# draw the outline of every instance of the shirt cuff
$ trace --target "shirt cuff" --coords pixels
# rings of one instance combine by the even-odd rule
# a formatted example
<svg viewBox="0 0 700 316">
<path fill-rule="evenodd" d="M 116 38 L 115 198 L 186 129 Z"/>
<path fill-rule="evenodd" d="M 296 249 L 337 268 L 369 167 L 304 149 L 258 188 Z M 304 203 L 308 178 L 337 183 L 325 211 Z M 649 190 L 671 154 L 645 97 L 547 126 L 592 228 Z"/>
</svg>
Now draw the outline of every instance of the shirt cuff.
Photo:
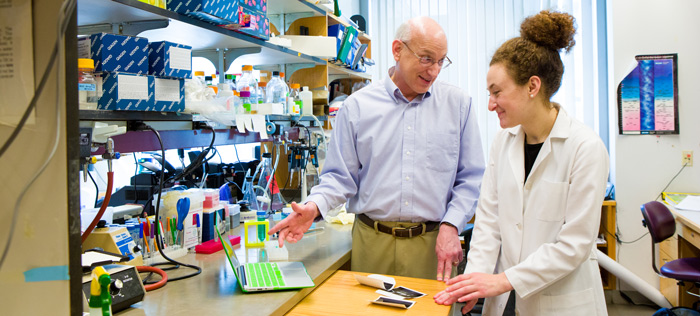
<svg viewBox="0 0 700 316">
<path fill-rule="evenodd" d="M 443 218 L 441 222 L 442 223 L 448 223 L 456 227 L 458 231 L 458 235 L 459 233 L 460 235 L 466 226 L 467 220 L 464 214 L 460 212 L 454 211 L 449 211 L 448 209 L 448 211 Z"/>
<path fill-rule="evenodd" d="M 304 203 L 313 202 L 317 205 L 320 214 L 321 215 L 314 219 L 314 221 L 319 221 L 325 218 L 326 215 L 328 211 L 329 210 L 328 205 L 323 197 L 319 195 L 313 195 L 313 194 L 308 196 Z"/>
</svg>

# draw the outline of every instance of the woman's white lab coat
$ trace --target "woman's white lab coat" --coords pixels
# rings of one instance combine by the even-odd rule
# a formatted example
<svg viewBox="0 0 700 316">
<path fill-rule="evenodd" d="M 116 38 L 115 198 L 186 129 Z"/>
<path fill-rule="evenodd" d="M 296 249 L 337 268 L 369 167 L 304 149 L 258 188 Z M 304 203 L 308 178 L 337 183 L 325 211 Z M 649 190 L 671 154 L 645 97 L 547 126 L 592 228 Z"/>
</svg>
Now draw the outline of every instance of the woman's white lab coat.
<svg viewBox="0 0 700 316">
<path fill-rule="evenodd" d="M 544 142 L 526 181 L 524 171 L 524 132 L 520 126 L 503 130 L 497 135 L 493 143 L 476 212 L 476 220 L 465 272 L 499 273 L 504 271 L 516 292 L 516 312 L 520 315 L 608 315 L 595 250 L 609 166 L 608 154 L 600 138 L 591 129 L 572 119 L 560 108 L 557 118 L 548 138 Z M 505 293 L 499 296 L 485 299 L 484 315 L 502 315 L 509 293 Z"/>
</svg>

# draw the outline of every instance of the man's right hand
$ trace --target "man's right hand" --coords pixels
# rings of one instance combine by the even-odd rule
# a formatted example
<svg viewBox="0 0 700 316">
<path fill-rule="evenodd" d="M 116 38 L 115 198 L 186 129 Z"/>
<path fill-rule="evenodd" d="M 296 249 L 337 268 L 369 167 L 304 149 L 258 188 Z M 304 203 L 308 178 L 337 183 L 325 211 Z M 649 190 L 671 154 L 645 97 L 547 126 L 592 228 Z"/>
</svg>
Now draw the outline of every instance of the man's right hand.
<svg viewBox="0 0 700 316">
<path fill-rule="evenodd" d="M 295 243 L 299 241 L 310 227 L 312 225 L 315 218 L 321 214 L 317 206 L 313 201 L 302 205 L 292 202 L 291 204 L 293 212 L 285 219 L 279 222 L 268 231 L 268 235 L 271 235 L 279 231 L 279 247 L 283 247 L 285 239 L 288 242 Z"/>
</svg>

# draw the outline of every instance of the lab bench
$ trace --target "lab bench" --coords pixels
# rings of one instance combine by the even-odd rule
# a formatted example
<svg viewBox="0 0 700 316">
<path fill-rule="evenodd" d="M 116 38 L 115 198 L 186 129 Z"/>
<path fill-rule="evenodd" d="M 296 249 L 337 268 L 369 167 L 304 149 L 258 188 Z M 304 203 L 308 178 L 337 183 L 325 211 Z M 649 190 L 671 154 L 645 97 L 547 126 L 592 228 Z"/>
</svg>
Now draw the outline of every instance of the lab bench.
<svg viewBox="0 0 700 316">
<path fill-rule="evenodd" d="M 197 265 L 202 268 L 202 273 L 190 278 L 167 283 L 164 287 L 148 292 L 142 302 L 135 304 L 130 308 L 116 314 L 120 316 L 145 315 L 284 315 L 315 289 L 311 288 L 297 290 L 251 293 L 243 293 L 223 251 L 210 254 L 189 254 L 176 260 L 185 263 Z M 317 287 L 331 276 L 335 271 L 346 266 L 350 259 L 352 225 L 331 224 L 320 222 L 316 226 L 325 228 L 321 231 L 309 233 L 296 244 L 285 243 L 289 253 L 289 261 L 302 261 Z M 243 262 L 255 262 L 259 260 L 259 248 L 246 248 L 242 237 L 241 244 L 234 246 L 237 257 Z M 170 278 L 191 273 L 195 270 L 184 267 L 175 270 L 167 271 Z M 243 233 L 242 225 L 233 229 L 230 234 L 239 235 Z"/>
</svg>

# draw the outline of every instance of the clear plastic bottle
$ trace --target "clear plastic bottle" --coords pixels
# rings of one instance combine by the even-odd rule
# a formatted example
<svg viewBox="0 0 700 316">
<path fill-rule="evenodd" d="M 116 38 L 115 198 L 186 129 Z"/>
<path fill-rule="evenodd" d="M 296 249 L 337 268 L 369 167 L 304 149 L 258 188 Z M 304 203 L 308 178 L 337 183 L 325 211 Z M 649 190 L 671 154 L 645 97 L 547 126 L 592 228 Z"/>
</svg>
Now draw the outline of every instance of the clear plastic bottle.
<svg viewBox="0 0 700 316">
<path fill-rule="evenodd" d="M 280 103 L 284 104 L 286 100 L 286 97 L 289 91 L 289 89 L 284 81 L 280 75 L 281 73 L 277 71 L 273 71 L 272 77 L 267 86 L 267 98 L 266 103 Z"/>
<path fill-rule="evenodd" d="M 243 110 L 245 114 L 254 114 L 252 112 L 250 96 L 250 91 L 241 91 L 240 94 L 240 102 Z"/>
<path fill-rule="evenodd" d="M 231 74 L 226 74 L 225 77 L 225 83 L 229 85 L 230 86 L 232 91 L 235 91 L 236 89 L 235 80 L 235 76 Z"/>
<path fill-rule="evenodd" d="M 256 230 L 257 230 L 258 240 L 263 243 L 266 239 L 266 234 L 265 225 L 263 224 L 258 224 Z M 256 213 L 257 217 L 257 221 L 263 221 L 263 222 L 267 220 L 267 212 L 265 211 L 257 211 Z"/>
<path fill-rule="evenodd" d="M 292 83 L 291 86 L 291 91 L 288 98 L 287 105 L 287 114 L 292 115 L 300 115 L 300 111 L 301 101 L 299 94 L 299 90 L 300 86 L 298 83 Z"/>
<path fill-rule="evenodd" d="M 244 65 L 242 69 L 243 71 L 241 77 L 237 81 L 236 86 L 236 90 L 240 92 L 245 91 L 250 91 L 250 100 L 257 104 L 257 83 L 252 73 L 253 68 L 252 65 Z"/>
<path fill-rule="evenodd" d="M 79 104 L 79 109 L 84 109 L 93 110 L 97 109 L 98 98 L 97 87 L 97 83 L 93 74 L 94 70 L 94 61 L 91 59 L 78 59 L 78 76 Z"/>
<path fill-rule="evenodd" d="M 266 90 L 267 82 L 258 82 L 258 88 L 257 92 L 258 98 L 258 104 L 261 104 L 266 102 Z"/>
<path fill-rule="evenodd" d="M 302 102 L 300 112 L 304 115 L 313 115 L 313 113 L 312 92 L 310 91 L 308 86 L 304 86 L 302 91 L 299 94 L 300 97 Z"/>
<path fill-rule="evenodd" d="M 202 85 L 205 85 L 205 72 L 203 71 L 195 71 L 194 74 L 194 78 L 201 82 Z"/>
</svg>

